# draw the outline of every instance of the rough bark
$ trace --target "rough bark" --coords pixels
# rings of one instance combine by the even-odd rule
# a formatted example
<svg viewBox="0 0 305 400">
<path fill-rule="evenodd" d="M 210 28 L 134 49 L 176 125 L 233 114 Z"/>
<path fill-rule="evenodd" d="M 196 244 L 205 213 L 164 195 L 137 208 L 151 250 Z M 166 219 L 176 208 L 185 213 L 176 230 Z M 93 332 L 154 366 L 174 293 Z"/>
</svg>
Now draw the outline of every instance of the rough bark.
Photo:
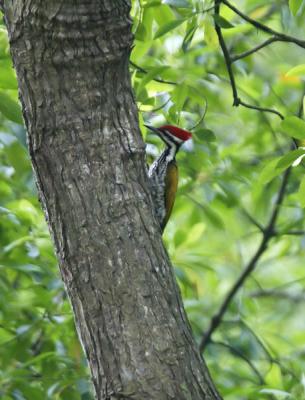
<svg viewBox="0 0 305 400">
<path fill-rule="evenodd" d="M 54 241 L 62 276 L 74 311 L 76 326 L 90 366 L 97 399 L 220 399 L 194 342 L 169 260 L 163 246 L 160 233 L 152 213 L 151 199 L 148 192 L 144 145 L 138 128 L 136 108 L 130 84 L 128 61 L 132 40 L 129 15 L 130 5 L 128 0 L 4 0 L 2 5 L 8 30 L 14 65 L 17 72 L 21 102 L 28 133 L 28 143 L 41 201 Z"/>
</svg>

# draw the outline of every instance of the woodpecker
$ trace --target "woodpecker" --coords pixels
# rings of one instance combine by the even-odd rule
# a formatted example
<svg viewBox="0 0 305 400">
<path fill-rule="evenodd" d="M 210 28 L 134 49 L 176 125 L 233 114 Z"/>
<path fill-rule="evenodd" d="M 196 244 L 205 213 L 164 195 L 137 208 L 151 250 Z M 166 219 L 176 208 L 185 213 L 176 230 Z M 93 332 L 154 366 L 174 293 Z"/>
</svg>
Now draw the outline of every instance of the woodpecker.
<svg viewBox="0 0 305 400">
<path fill-rule="evenodd" d="M 150 167 L 148 173 L 154 202 L 155 214 L 163 232 L 171 214 L 175 199 L 178 183 L 178 169 L 175 157 L 181 145 L 192 137 L 191 133 L 178 127 L 169 125 L 164 125 L 158 128 L 149 125 L 145 125 L 149 129 L 156 134 L 162 139 L 166 146 L 165 150 L 161 154 L 153 163 Z"/>
</svg>

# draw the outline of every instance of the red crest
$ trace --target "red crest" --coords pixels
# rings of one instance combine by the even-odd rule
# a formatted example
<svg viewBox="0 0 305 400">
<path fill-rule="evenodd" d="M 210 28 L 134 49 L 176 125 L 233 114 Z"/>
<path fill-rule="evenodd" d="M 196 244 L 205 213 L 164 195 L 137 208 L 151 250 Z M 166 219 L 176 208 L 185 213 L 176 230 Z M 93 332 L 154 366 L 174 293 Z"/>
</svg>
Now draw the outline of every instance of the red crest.
<svg viewBox="0 0 305 400">
<path fill-rule="evenodd" d="M 175 126 L 169 125 L 165 125 L 158 128 L 160 130 L 166 131 L 173 135 L 181 140 L 185 141 L 189 140 L 192 136 L 191 132 L 188 131 Z"/>
</svg>

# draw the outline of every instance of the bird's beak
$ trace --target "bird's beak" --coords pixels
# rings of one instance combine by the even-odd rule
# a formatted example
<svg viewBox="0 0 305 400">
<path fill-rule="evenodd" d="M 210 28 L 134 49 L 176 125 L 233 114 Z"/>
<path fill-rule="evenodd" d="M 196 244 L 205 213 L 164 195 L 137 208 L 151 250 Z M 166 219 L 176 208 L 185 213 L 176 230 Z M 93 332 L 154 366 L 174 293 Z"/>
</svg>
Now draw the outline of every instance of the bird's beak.
<svg viewBox="0 0 305 400">
<path fill-rule="evenodd" d="M 160 134 L 158 128 L 156 128 L 150 125 L 144 124 L 144 126 L 150 130 L 155 133 L 159 136 L 160 136 Z"/>
</svg>

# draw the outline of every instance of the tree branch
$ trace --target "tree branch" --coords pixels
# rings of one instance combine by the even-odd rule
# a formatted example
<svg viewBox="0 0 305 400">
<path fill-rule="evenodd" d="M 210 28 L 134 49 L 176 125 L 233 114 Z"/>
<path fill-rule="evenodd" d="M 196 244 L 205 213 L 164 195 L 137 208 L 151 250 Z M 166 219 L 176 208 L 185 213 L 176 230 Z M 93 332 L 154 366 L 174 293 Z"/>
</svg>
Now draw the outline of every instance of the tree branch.
<svg viewBox="0 0 305 400">
<path fill-rule="evenodd" d="M 252 216 L 247 210 L 243 208 L 242 211 L 243 214 L 248 218 L 250 222 L 254 225 L 263 233 L 264 233 L 264 227 L 257 221 Z"/>
<path fill-rule="evenodd" d="M 171 99 L 169 98 L 168 100 L 161 105 L 153 109 L 149 110 L 143 110 L 139 109 L 139 111 L 145 113 L 143 112 L 153 113 L 158 111 L 162 109 L 169 103 Z"/>
<path fill-rule="evenodd" d="M 223 36 L 221 28 L 215 20 L 215 28 L 218 38 L 224 57 L 229 77 L 232 89 L 233 95 L 233 106 L 239 106 L 240 104 L 240 100 L 238 96 L 238 93 L 234 75 L 232 67 L 232 63 L 230 55 Z M 220 12 L 220 0 L 215 0 L 215 15 L 219 16 Z"/>
<path fill-rule="evenodd" d="M 280 32 L 278 32 L 259 22 L 249 17 L 234 6 L 228 1 L 226 0 L 219 0 L 224 4 L 243 19 L 260 30 L 266 33 L 273 35 L 277 38 L 278 41 L 289 42 L 295 43 L 297 45 L 303 48 L 305 48 L 305 41 L 294 37 L 289 35 L 284 34 Z"/>
<path fill-rule="evenodd" d="M 252 54 L 269 45 L 273 43 L 273 42 L 280 41 L 279 37 L 273 36 L 262 43 L 249 50 L 239 54 L 231 57 L 232 62 L 234 62 L 238 60 L 246 57 Z"/>
<path fill-rule="evenodd" d="M 217 23 L 215 20 L 215 28 L 218 38 L 224 57 L 232 89 L 233 99 L 233 106 L 237 107 L 240 105 L 247 108 L 262 112 L 267 112 L 272 113 L 276 115 L 283 120 L 284 116 L 276 110 L 262 107 L 248 104 L 240 99 L 238 93 L 237 87 L 233 70 L 232 66 L 233 60 L 227 47 L 222 33 L 221 27 Z M 220 4 L 225 0 L 215 0 L 215 15 L 219 16 L 220 10 Z"/>
<path fill-rule="evenodd" d="M 278 111 L 273 109 L 257 106 L 248 104 L 243 101 L 240 100 L 239 104 L 247 108 L 259 111 L 272 113 L 278 116 L 279 116 L 280 119 L 284 120 L 284 116 Z"/>
<path fill-rule="evenodd" d="M 226 312 L 233 299 L 248 277 L 256 267 L 259 260 L 265 251 L 270 240 L 274 237 L 275 231 L 275 226 L 279 211 L 283 201 L 291 170 L 289 167 L 284 173 L 282 181 L 274 207 L 269 222 L 264 230 L 261 242 L 256 252 L 240 276 L 234 284 L 228 293 L 216 314 L 212 317 L 210 325 L 207 330 L 203 335 L 199 346 L 200 352 L 203 352 L 207 345 L 210 341 L 213 333 L 221 323 Z"/>
<path fill-rule="evenodd" d="M 141 72 L 147 75 L 148 71 L 141 67 L 136 64 L 130 60 L 129 61 L 130 65 L 131 65 L 140 72 Z M 167 84 L 174 85 L 178 85 L 178 83 L 177 82 L 169 81 L 158 78 L 151 79 L 157 82 Z"/>
</svg>

